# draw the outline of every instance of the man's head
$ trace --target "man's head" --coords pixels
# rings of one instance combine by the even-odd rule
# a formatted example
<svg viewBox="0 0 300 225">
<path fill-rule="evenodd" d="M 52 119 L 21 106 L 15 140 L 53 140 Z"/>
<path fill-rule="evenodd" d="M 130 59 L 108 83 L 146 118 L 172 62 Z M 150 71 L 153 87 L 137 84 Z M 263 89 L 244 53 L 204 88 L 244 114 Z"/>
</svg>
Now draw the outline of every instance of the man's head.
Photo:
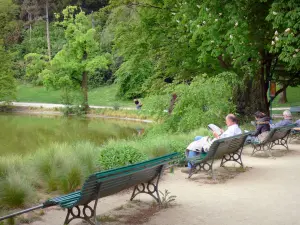
<svg viewBox="0 0 300 225">
<path fill-rule="evenodd" d="M 228 114 L 226 117 L 226 124 L 228 127 L 232 125 L 237 124 L 238 121 L 235 115 L 233 114 Z"/>
<path fill-rule="evenodd" d="M 283 113 L 284 119 L 292 119 L 292 115 L 290 111 L 289 110 L 285 110 Z"/>
</svg>

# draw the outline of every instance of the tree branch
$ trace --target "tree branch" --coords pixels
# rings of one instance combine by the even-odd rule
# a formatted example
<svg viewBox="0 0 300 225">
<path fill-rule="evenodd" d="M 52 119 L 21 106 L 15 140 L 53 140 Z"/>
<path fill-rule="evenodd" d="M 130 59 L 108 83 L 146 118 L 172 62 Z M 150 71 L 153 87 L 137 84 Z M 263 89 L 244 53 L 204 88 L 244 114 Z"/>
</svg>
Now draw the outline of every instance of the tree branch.
<svg viewBox="0 0 300 225">
<path fill-rule="evenodd" d="M 222 67 L 226 69 L 229 69 L 230 66 L 224 61 L 222 55 L 220 55 L 217 57 Z"/>
<path fill-rule="evenodd" d="M 163 8 L 158 6 L 152 5 L 145 3 L 130 3 L 126 5 L 129 7 L 134 6 L 145 7 L 158 9 L 162 10 L 166 10 L 170 11 L 171 10 L 167 8 Z"/>
</svg>

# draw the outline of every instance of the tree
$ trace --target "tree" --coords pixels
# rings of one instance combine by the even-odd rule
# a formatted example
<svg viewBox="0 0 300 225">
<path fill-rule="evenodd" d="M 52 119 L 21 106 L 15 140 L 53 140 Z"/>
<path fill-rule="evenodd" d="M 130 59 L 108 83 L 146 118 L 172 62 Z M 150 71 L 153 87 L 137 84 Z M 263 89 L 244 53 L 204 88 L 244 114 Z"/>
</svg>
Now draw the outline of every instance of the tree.
<svg viewBox="0 0 300 225">
<path fill-rule="evenodd" d="M 13 77 L 12 64 L 9 53 L 5 50 L 2 42 L 0 39 L 0 56 L 1 60 L 0 69 L 0 101 L 8 101 L 14 99 L 15 95 L 16 88 L 14 79 Z"/>
<path fill-rule="evenodd" d="M 65 28 L 65 38 L 67 42 L 64 46 L 61 51 L 59 51 L 50 63 L 50 67 L 42 72 L 42 76 L 44 77 L 44 82 L 46 86 L 61 89 L 76 89 L 80 88 L 82 92 L 83 100 L 82 104 L 86 112 L 88 109 L 88 75 L 94 73 L 96 69 L 107 69 L 111 60 L 109 54 L 100 52 L 99 44 L 96 40 L 95 35 L 95 29 L 91 28 L 91 21 L 79 7 L 71 6 L 63 10 L 63 21 L 57 24 Z"/>
<path fill-rule="evenodd" d="M 19 7 L 10 0 L 0 0 L 0 40 L 1 38 L 4 42 L 5 47 L 6 46 L 11 45 L 16 43 L 20 40 L 21 34 L 20 28 L 21 26 L 20 22 L 18 19 L 19 11 Z"/>
<path fill-rule="evenodd" d="M 274 80 L 283 85 L 281 89 L 277 91 L 276 96 L 288 86 L 300 84 L 298 55 L 299 37 L 299 1 L 294 0 L 286 1 L 281 0 L 265 1 L 248 0 L 234 1 L 205 0 L 200 3 L 195 2 L 158 0 L 148 1 L 144 0 L 136 1 L 120 1 L 113 1 L 117 6 L 112 12 L 122 5 L 131 11 L 128 21 L 119 21 L 115 31 L 115 40 L 116 52 L 123 57 L 126 62 L 122 65 L 117 73 L 121 85 L 129 79 L 122 79 L 128 77 L 132 80 L 140 73 L 134 72 L 128 64 L 143 60 L 149 62 L 152 66 L 152 73 L 140 80 L 139 94 L 145 94 L 146 89 L 158 90 L 163 92 L 170 82 L 174 84 L 189 82 L 205 72 L 212 76 L 216 76 L 223 71 L 238 73 L 238 79 L 243 80 L 243 85 L 235 88 L 235 100 L 238 111 L 242 114 L 251 114 L 258 109 L 268 113 L 270 102 L 267 96 L 269 85 L 269 81 Z M 130 93 L 130 88 L 122 91 Z"/>
</svg>

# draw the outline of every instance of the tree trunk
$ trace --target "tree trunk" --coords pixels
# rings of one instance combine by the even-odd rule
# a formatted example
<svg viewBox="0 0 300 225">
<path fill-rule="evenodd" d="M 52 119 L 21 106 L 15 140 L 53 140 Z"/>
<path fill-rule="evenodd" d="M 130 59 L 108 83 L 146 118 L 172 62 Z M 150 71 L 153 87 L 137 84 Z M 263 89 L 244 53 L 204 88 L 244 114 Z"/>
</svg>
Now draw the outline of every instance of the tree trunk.
<svg viewBox="0 0 300 225">
<path fill-rule="evenodd" d="M 286 88 L 279 94 L 279 98 L 278 102 L 282 104 L 289 102 L 287 100 Z M 281 85 L 280 88 L 283 88 L 283 85 Z"/>
<path fill-rule="evenodd" d="M 29 26 L 30 40 L 31 42 L 32 36 L 32 14 L 30 13 L 28 13 Z"/>
<path fill-rule="evenodd" d="M 88 74 L 85 70 L 82 75 L 82 82 L 81 87 L 83 95 L 83 102 L 82 106 L 84 107 L 84 112 L 85 110 L 86 114 L 89 108 L 88 101 Z"/>
<path fill-rule="evenodd" d="M 48 52 L 49 62 L 51 59 L 51 45 L 50 38 L 49 23 L 49 4 L 48 0 L 46 0 L 45 4 L 46 16 L 46 32 L 47 40 Z"/>
</svg>

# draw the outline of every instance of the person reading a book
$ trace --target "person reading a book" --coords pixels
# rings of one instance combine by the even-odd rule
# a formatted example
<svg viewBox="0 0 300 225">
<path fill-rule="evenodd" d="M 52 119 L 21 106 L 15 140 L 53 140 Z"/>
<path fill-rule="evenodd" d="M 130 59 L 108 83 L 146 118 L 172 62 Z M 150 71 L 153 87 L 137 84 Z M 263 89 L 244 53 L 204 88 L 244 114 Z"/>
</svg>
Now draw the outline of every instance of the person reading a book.
<svg viewBox="0 0 300 225">
<path fill-rule="evenodd" d="M 194 157 L 200 154 L 201 154 L 205 155 L 211 145 L 214 141 L 218 139 L 225 138 L 237 135 L 242 134 L 242 132 L 238 125 L 238 121 L 235 115 L 234 114 L 230 114 L 226 116 L 226 120 L 225 120 L 227 127 L 228 127 L 226 131 L 224 131 L 215 126 L 209 126 L 213 128 L 213 133 L 214 139 L 210 140 L 210 138 L 208 137 L 197 136 L 193 142 L 189 144 L 186 150 L 186 157 Z M 190 170 L 192 166 L 189 162 L 188 164 L 188 168 L 183 168 L 182 172 L 188 173 Z"/>
</svg>

